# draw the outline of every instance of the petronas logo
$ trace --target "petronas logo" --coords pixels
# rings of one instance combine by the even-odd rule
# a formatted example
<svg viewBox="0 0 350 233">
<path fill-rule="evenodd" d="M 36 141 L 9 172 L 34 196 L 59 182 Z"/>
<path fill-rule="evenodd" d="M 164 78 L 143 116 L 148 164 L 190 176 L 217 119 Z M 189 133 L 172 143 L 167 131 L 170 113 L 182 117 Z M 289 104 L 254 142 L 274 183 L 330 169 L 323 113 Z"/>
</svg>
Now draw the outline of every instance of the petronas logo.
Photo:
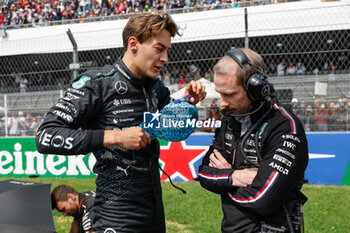
<svg viewBox="0 0 350 233">
<path fill-rule="evenodd" d="M 80 79 L 72 84 L 73 88 L 79 89 L 80 88 L 84 86 L 86 81 L 87 81 L 91 79 L 91 77 L 86 76 L 82 76 Z"/>
</svg>

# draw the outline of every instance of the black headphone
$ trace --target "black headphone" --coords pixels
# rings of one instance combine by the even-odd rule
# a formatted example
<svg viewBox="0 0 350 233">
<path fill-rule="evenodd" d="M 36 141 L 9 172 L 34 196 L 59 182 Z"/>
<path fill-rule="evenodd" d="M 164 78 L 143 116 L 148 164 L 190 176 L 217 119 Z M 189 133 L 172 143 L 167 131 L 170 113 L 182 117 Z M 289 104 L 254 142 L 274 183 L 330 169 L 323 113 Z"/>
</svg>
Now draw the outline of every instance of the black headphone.
<svg viewBox="0 0 350 233">
<path fill-rule="evenodd" d="M 244 69 L 244 66 L 248 64 L 251 65 L 254 70 L 258 72 L 259 73 L 255 73 L 249 77 L 245 77 L 244 80 L 244 84 L 248 98 L 253 102 L 258 101 L 265 101 L 267 97 L 269 97 L 271 93 L 270 90 L 270 85 L 264 73 L 263 74 L 262 68 L 257 66 L 253 64 L 252 63 L 248 57 L 244 54 L 242 50 L 238 49 L 232 49 L 228 51 L 224 54 L 230 57 L 243 69 Z M 260 68 L 261 70 L 260 70 L 256 68 Z"/>
</svg>

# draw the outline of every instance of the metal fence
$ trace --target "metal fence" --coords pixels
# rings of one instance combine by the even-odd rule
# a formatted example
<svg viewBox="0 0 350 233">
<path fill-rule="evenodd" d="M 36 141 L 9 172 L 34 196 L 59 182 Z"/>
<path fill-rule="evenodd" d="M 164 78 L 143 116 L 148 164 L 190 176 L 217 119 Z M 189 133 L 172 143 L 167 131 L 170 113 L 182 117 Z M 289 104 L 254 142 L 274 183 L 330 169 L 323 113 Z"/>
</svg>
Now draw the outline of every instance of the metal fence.
<svg viewBox="0 0 350 233">
<path fill-rule="evenodd" d="M 293 105 L 295 111 L 304 123 L 307 130 L 349 130 L 350 86 L 350 39 L 350 14 L 340 14 L 346 12 L 350 12 L 350 4 L 345 4 L 340 8 L 328 8 L 326 13 L 317 8 L 313 9 L 307 9 L 289 10 L 281 13 L 285 16 L 285 22 L 281 22 L 282 28 L 271 29 L 268 23 L 274 19 L 274 12 L 254 12 L 248 7 L 247 14 L 242 13 L 233 16 L 239 21 L 245 19 L 248 27 L 237 28 L 235 24 L 228 24 L 225 18 L 199 19 L 198 25 L 209 24 L 210 20 L 223 21 L 212 34 L 220 34 L 223 28 L 231 27 L 241 34 L 246 30 L 247 37 L 234 35 L 222 35 L 222 39 L 204 39 L 200 36 L 191 42 L 173 43 L 168 65 L 162 72 L 162 78 L 165 84 L 174 92 L 191 80 L 196 80 L 203 77 L 209 80 L 213 79 L 212 67 L 227 50 L 233 47 L 249 47 L 261 54 L 267 65 L 267 74 L 270 80 L 279 92 L 280 99 L 287 104 Z M 11 117 L 16 116 L 21 111 L 24 115 L 20 122 L 30 122 L 25 124 L 21 123 L 21 135 L 31 135 L 47 110 L 57 99 L 71 81 L 73 71 L 69 67 L 73 57 L 71 52 L 48 53 L 44 54 L 25 54 L 13 56 L 0 57 L 0 104 L 5 110 L 0 109 L 0 113 L 7 118 L 2 118 L 0 135 L 10 134 L 11 128 Z M 76 72 L 81 73 L 88 69 L 99 67 L 105 64 L 111 64 L 123 53 L 122 48 L 98 49 L 91 48 L 91 50 L 78 52 L 80 67 Z M 317 20 L 323 18 L 328 22 L 311 22 L 298 17 L 302 14 L 318 15 Z M 295 19 L 299 26 L 293 26 L 289 19 Z M 28 47 L 25 40 L 20 42 L 18 46 Z M 37 43 L 50 40 L 49 38 L 39 38 Z M 201 32 L 194 31 L 193 34 L 201 35 Z M 343 18 L 339 24 L 339 16 Z M 279 34 L 276 30 L 284 31 Z M 203 110 L 206 116 L 208 111 Z M 203 30 L 201 26 L 197 30 Z M 294 33 L 284 33 L 289 31 Z"/>
</svg>

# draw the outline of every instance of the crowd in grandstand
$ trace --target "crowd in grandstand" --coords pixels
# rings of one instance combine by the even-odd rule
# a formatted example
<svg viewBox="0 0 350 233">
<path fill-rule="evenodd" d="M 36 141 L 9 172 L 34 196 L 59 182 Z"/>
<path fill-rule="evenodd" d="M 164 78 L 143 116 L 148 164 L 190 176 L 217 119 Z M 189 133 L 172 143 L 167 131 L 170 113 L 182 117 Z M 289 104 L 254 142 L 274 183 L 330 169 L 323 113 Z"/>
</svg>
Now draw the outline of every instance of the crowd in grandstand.
<svg viewBox="0 0 350 233">
<path fill-rule="evenodd" d="M 299 103 L 297 99 L 292 99 L 293 105 L 292 109 L 294 113 L 298 116 L 303 123 L 306 131 L 350 131 L 350 101 L 346 97 L 342 97 L 335 101 L 328 101 L 323 97 L 317 97 L 313 103 Z"/>
<path fill-rule="evenodd" d="M 15 28 L 19 28 L 25 25 L 44 26 L 53 21 L 60 21 L 77 19 L 81 23 L 94 18 L 99 18 L 103 20 L 107 17 L 111 18 L 126 15 L 143 12 L 162 11 L 173 11 L 173 13 L 180 13 L 185 12 L 192 8 L 192 10 L 207 10 L 221 8 L 229 8 L 240 7 L 243 5 L 247 5 L 277 2 L 277 1 L 256 0 L 252 1 L 228 0 L 123 0 L 75 0 L 71 1 L 65 0 L 12 0 L 8 1 L 4 1 L 4 5 L 0 5 L 0 25 L 5 26 L 9 26 Z"/>
<path fill-rule="evenodd" d="M 350 131 L 350 100 L 344 97 L 340 98 L 336 101 L 326 101 L 324 97 L 316 98 L 316 100 L 312 103 L 300 103 L 295 97 L 292 101 L 293 106 L 292 107 L 293 112 L 297 115 L 302 122 L 306 131 L 308 132 L 313 131 Z M 1 118 L 0 125 L 0 136 L 5 136 L 5 127 L 7 127 L 8 136 L 33 136 L 42 121 L 44 116 L 39 114 L 25 113 L 21 112 L 10 114 L 7 124 L 4 117 Z M 213 118 L 217 121 L 220 117 L 220 115 L 213 116 L 212 109 L 219 109 L 217 102 L 209 105 L 207 111 L 208 119 Z M 208 132 L 214 132 L 209 128 L 204 130 Z"/>
<path fill-rule="evenodd" d="M 10 136 L 32 136 L 36 134 L 36 131 L 44 119 L 42 115 L 38 114 L 32 115 L 34 114 L 28 113 L 24 113 L 23 111 L 19 111 L 19 112 L 14 113 L 10 116 L 9 117 L 7 121 L 6 121 L 5 117 L 2 117 L 0 123 L 0 136 L 2 136 L 6 135 L 6 126 L 7 128 L 7 134 Z"/>
<path fill-rule="evenodd" d="M 315 53 L 316 54 L 308 54 L 305 64 L 299 61 L 297 64 L 293 63 L 293 60 L 289 60 L 283 59 L 276 67 L 274 72 L 270 70 L 270 73 L 275 73 L 279 76 L 297 75 L 312 74 L 318 74 L 341 73 L 348 73 L 350 69 L 350 56 L 343 51 L 336 54 L 323 54 L 323 55 Z"/>
<path fill-rule="evenodd" d="M 321 96 L 316 98 L 314 102 L 302 102 L 293 97 L 291 109 L 299 118 L 302 122 L 306 131 L 350 131 L 350 98 L 342 97 L 337 100 L 328 100 Z M 0 123 L 0 136 L 5 135 L 5 127 L 7 127 L 8 136 L 30 136 L 35 135 L 36 130 L 43 119 L 44 115 L 28 112 L 23 113 L 22 111 L 19 112 L 14 112 L 8 114 L 8 120 L 6 125 L 5 117 L 2 117 Z M 218 100 L 216 100 L 207 107 L 207 113 L 208 119 L 211 118 L 217 120 L 221 118 L 219 112 L 213 110 L 219 110 L 219 105 Z M 210 128 L 204 130 L 208 132 L 213 132 Z"/>
<path fill-rule="evenodd" d="M 322 56 L 322 59 L 311 60 L 304 63 L 298 62 L 296 66 L 292 60 L 283 59 L 278 65 L 269 64 L 268 76 L 273 76 L 286 77 L 291 75 L 322 74 L 349 73 L 350 69 L 350 56 L 344 52 L 340 52 L 338 55 L 328 56 Z M 0 76 L 0 93 L 24 92 L 50 90 L 65 89 L 69 84 L 71 75 L 67 72 L 63 73 L 36 73 L 24 74 L 20 69 L 7 76 Z M 213 72 L 211 66 L 207 70 L 201 69 L 197 64 L 188 64 L 183 66 L 165 67 L 161 72 L 162 79 L 166 86 L 168 86 L 171 91 L 177 91 L 183 87 L 192 80 L 198 80 L 203 77 L 213 82 Z"/>
</svg>

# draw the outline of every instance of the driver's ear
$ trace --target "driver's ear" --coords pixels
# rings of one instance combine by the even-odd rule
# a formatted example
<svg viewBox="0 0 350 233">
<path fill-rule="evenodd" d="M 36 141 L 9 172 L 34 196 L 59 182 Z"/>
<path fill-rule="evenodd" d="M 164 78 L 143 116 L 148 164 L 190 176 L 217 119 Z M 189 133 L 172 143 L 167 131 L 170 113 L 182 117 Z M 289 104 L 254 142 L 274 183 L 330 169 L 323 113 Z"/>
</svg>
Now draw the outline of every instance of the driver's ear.
<svg viewBox="0 0 350 233">
<path fill-rule="evenodd" d="M 130 38 L 129 36 L 128 42 L 128 46 L 133 53 L 137 52 L 138 48 L 138 41 L 136 37 L 132 36 Z"/>
</svg>

